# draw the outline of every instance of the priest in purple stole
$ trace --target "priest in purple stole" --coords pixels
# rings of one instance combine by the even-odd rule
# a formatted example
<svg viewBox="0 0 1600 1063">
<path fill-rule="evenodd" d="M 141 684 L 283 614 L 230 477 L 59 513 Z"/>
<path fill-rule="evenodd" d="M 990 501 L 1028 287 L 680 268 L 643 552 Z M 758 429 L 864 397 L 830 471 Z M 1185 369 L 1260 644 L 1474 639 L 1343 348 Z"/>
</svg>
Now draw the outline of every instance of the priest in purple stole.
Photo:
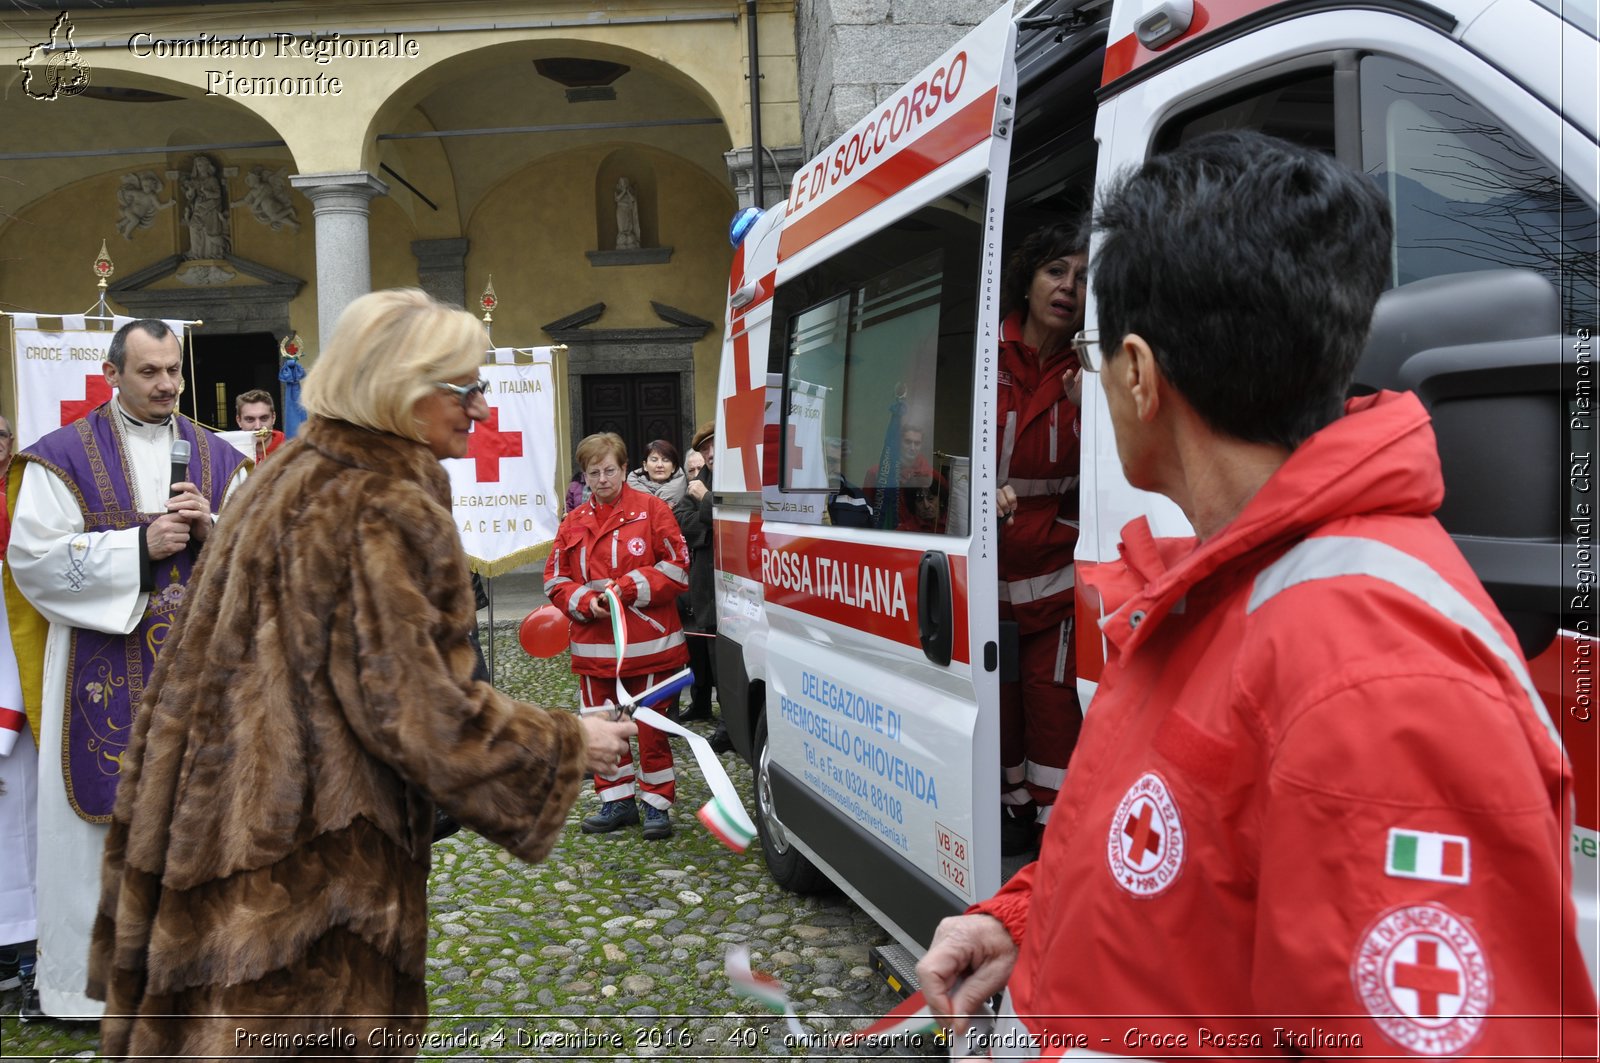
<svg viewBox="0 0 1600 1063">
<path fill-rule="evenodd" d="M 37 1006 L 44 1014 L 64 1018 L 97 1018 L 102 1006 L 84 995 L 88 949 L 98 895 L 101 851 L 134 715 L 163 640 L 183 599 L 185 584 L 225 497 L 242 480 L 247 463 L 238 451 L 175 411 L 182 381 L 180 340 L 162 321 L 135 320 L 117 331 L 102 369 L 116 397 L 77 420 L 43 437 L 17 457 L 22 479 L 16 494 L 8 560 L 17 588 L 50 626 L 44 656 L 40 734 Z M 175 481 L 174 443 L 188 444 L 187 472 Z"/>
</svg>

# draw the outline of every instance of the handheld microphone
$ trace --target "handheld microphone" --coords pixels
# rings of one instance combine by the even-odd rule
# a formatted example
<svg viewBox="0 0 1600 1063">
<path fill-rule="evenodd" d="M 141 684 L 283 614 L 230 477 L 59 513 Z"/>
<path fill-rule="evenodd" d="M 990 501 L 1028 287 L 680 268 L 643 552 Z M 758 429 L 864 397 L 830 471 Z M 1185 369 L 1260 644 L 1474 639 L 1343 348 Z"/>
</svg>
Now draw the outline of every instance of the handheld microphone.
<svg viewBox="0 0 1600 1063">
<path fill-rule="evenodd" d="M 188 440 L 179 439 L 173 442 L 170 456 L 171 464 L 171 477 L 169 484 L 173 485 L 188 480 L 188 470 L 191 454 L 191 445 Z M 175 489 L 170 489 L 172 493 L 176 493 Z"/>
</svg>

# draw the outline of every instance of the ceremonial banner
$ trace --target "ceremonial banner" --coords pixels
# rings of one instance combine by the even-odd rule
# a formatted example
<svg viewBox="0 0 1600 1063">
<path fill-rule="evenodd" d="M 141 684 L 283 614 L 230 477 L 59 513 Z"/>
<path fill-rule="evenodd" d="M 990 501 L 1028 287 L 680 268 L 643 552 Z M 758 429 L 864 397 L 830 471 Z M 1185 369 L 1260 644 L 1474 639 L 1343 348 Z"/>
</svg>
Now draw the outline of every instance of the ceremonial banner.
<svg viewBox="0 0 1600 1063">
<path fill-rule="evenodd" d="M 787 486 L 792 490 L 801 489 L 828 490 L 830 486 L 824 451 L 824 428 L 826 421 L 828 388 L 795 378 L 789 382 L 787 448 L 789 477 Z"/>
<path fill-rule="evenodd" d="M 556 397 L 552 362 L 547 349 L 534 349 L 533 364 L 511 365 L 512 349 L 496 350 L 496 362 L 479 370 L 488 385 L 485 395 L 490 409 L 489 418 L 473 425 L 467 457 L 442 462 L 451 478 L 453 513 L 473 570 L 488 578 L 542 558 L 554 538 L 560 519 L 560 497 L 555 488 L 558 451 Z"/>
<path fill-rule="evenodd" d="M 16 450 L 24 450 L 45 434 L 80 417 L 110 398 L 113 392 L 103 377 L 102 365 L 115 331 L 135 318 L 118 316 L 111 319 L 109 329 L 90 329 L 86 315 L 55 315 L 12 313 L 14 363 L 17 394 L 17 422 L 14 427 Z M 182 338 L 187 323 L 180 320 L 165 320 L 169 328 Z M 93 321 L 98 326 L 106 323 L 104 318 Z"/>
</svg>

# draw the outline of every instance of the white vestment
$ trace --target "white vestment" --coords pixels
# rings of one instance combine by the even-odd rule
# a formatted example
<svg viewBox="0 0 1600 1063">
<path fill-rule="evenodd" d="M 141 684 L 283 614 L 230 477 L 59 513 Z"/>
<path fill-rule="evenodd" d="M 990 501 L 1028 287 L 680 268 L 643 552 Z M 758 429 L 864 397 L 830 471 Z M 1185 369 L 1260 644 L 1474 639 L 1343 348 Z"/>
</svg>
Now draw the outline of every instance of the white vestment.
<svg viewBox="0 0 1600 1063">
<path fill-rule="evenodd" d="M 38 752 L 26 722 L 22 724 L 9 754 L 0 757 L 0 853 L 0 946 L 29 941 L 36 937 L 37 797 Z M 4 622 L 0 622 L 0 707 L 22 712 L 21 688 L 12 646 Z M 4 599 L 0 596 L 0 619 L 5 616 Z"/>
<path fill-rule="evenodd" d="M 39 465 L 25 463 L 7 557 L 18 589 L 49 623 L 44 664 L 39 747 L 38 814 L 39 834 L 37 987 L 43 1012 L 58 1018 L 97 1019 L 104 1005 L 85 995 L 90 939 L 99 900 L 101 857 L 108 826 L 83 821 L 69 805 L 63 774 L 63 722 L 72 630 L 77 627 L 124 635 L 133 631 L 144 615 L 149 593 L 140 589 L 140 528 L 86 533 L 83 514 L 66 483 Z M 170 492 L 172 442 L 177 438 L 174 424 L 144 425 L 122 417 L 114 401 L 110 413 L 118 418 L 136 508 L 145 513 L 164 513 Z M 245 477 L 242 470 L 229 487 L 229 495 Z M 80 553 L 70 549 L 75 542 L 87 547 Z"/>
<path fill-rule="evenodd" d="M 0 781 L 5 787 L 0 796 L 0 945 L 34 940 L 37 936 L 35 883 L 37 867 L 37 752 L 28 727 L 22 727 L 11 754 L 0 758 Z"/>
</svg>

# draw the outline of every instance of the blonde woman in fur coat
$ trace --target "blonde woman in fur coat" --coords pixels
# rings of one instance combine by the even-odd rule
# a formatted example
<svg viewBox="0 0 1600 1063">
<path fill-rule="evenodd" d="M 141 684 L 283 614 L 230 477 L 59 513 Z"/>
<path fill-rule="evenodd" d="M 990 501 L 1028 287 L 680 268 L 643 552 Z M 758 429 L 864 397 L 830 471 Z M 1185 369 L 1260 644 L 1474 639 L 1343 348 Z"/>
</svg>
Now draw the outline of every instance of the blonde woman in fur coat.
<svg viewBox="0 0 1600 1063">
<path fill-rule="evenodd" d="M 90 994 L 107 1001 L 100 1048 L 110 1057 L 221 1058 L 302 1051 L 380 1058 L 410 1057 L 426 1022 L 426 888 L 435 805 L 527 862 L 545 858 L 559 835 L 585 772 L 615 769 L 635 726 L 586 719 L 513 701 L 472 676 L 474 603 L 440 458 L 463 457 L 473 424 L 489 414 L 477 373 L 489 340 L 474 317 L 410 289 L 367 294 L 350 305 L 304 386 L 309 425 L 250 480 L 211 535 L 136 719 L 104 856 L 101 896 L 90 961 Z"/>
</svg>

